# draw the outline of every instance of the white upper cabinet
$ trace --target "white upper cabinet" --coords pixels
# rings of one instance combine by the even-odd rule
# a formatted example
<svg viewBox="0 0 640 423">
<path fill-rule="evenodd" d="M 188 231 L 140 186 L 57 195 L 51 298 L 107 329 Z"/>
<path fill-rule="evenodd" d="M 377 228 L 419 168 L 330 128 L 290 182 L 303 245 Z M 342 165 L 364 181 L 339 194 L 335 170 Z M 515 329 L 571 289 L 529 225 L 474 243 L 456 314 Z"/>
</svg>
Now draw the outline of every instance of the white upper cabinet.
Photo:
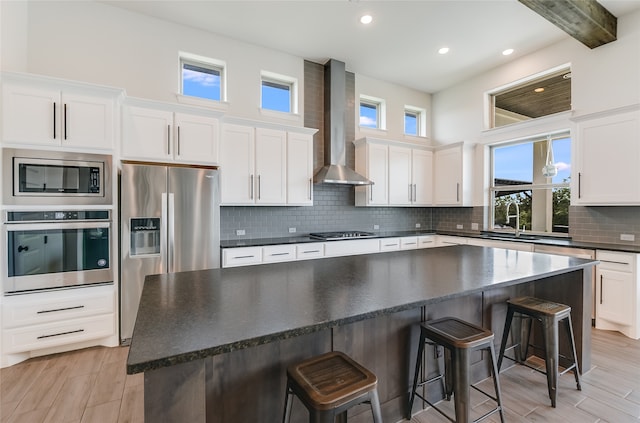
<svg viewBox="0 0 640 423">
<path fill-rule="evenodd" d="M 356 141 L 356 171 L 363 174 L 375 184 L 364 187 L 356 187 L 356 206 L 379 206 L 383 205 L 400 206 L 430 206 L 433 200 L 432 195 L 433 153 L 428 147 L 417 147 L 410 144 L 366 138 Z"/>
<path fill-rule="evenodd" d="M 434 205 L 439 206 L 471 206 L 472 200 L 471 171 L 471 147 L 462 143 L 457 143 L 440 147 L 435 150 L 434 159 Z"/>
<path fill-rule="evenodd" d="M 290 133 L 290 131 L 287 135 L 287 204 L 292 205 L 313 205 L 313 134 Z"/>
<path fill-rule="evenodd" d="M 355 187 L 355 202 L 356 206 L 380 206 L 389 204 L 389 191 L 388 187 L 389 169 L 389 148 L 387 142 L 376 142 L 363 139 L 355 141 L 355 171 L 366 177 L 373 182 L 373 185 Z"/>
<path fill-rule="evenodd" d="M 577 138 L 574 143 L 576 167 L 572 179 L 572 200 L 575 205 L 640 205 L 640 110 L 628 110 L 620 113 L 601 115 L 591 118 L 579 118 L 577 125 Z"/>
<path fill-rule="evenodd" d="M 122 90 L 18 74 L 3 74 L 2 87 L 2 143 L 15 145 L 63 148 L 78 150 L 84 149 L 109 151 L 113 150 L 116 123 L 114 117 L 118 97 L 122 94 Z"/>
<path fill-rule="evenodd" d="M 170 161 L 199 164 L 218 164 L 218 156 L 219 121 L 216 117 L 180 112 L 175 112 L 165 105 L 157 108 L 128 105 L 124 108 L 123 120 L 124 124 L 122 148 L 122 158 L 158 161 Z"/>
<path fill-rule="evenodd" d="M 313 205 L 312 183 L 313 171 L 313 133 L 316 131 L 303 128 L 298 132 L 230 123 L 225 123 L 222 127 L 220 147 L 221 182 L 221 201 L 223 205 Z"/>
</svg>

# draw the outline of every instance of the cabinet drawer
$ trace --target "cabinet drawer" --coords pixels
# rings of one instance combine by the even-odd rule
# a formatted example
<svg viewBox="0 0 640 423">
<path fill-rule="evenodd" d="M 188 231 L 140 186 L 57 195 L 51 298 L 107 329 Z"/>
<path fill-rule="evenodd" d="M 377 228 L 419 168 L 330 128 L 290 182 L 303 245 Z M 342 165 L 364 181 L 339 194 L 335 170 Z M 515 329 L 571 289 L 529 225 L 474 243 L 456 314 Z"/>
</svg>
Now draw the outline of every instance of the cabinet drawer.
<svg viewBox="0 0 640 423">
<path fill-rule="evenodd" d="M 244 247 L 242 248 L 232 248 L 223 250 L 223 267 L 231 267 L 238 266 L 253 265 L 262 263 L 262 247 Z"/>
<path fill-rule="evenodd" d="M 115 313 L 115 294 L 113 285 L 101 287 L 85 288 L 29 294 L 17 296 L 5 297 L 3 301 L 2 314 L 3 328 L 9 328 L 48 323 L 107 313 Z"/>
<path fill-rule="evenodd" d="M 380 251 L 384 252 L 389 251 L 399 250 L 401 242 L 400 243 L 400 238 L 384 238 L 380 240 Z"/>
<path fill-rule="evenodd" d="M 296 250 L 295 245 L 277 245 L 273 246 L 268 246 L 264 247 L 262 252 L 263 256 L 263 262 L 266 263 L 274 262 L 291 261 L 296 259 Z"/>
<path fill-rule="evenodd" d="M 36 350 L 84 341 L 109 336 L 115 334 L 115 317 L 114 313 L 97 316 L 88 317 L 67 321 L 31 326 L 23 328 L 7 329 L 3 331 L 2 340 L 4 353 L 13 353 Z"/>
<path fill-rule="evenodd" d="M 634 262 L 636 258 L 636 254 L 609 251 L 597 250 L 596 253 L 596 259 L 601 262 L 597 268 L 611 270 L 630 273 L 634 272 Z"/>
<path fill-rule="evenodd" d="M 401 244 L 400 247 L 402 250 L 413 249 L 417 249 L 418 247 L 418 241 L 417 237 L 404 237 L 400 239 Z"/>
<path fill-rule="evenodd" d="M 436 245 L 436 240 L 435 236 L 422 236 L 418 237 L 418 248 L 428 248 L 435 247 Z"/>
<path fill-rule="evenodd" d="M 324 243 L 307 243 L 296 245 L 296 258 L 299 260 L 307 259 L 324 257 Z"/>
<path fill-rule="evenodd" d="M 380 252 L 380 243 L 378 239 L 365 239 L 363 240 L 357 240 L 335 241 L 327 242 L 325 245 L 325 256 L 344 256 L 362 254 Z"/>
</svg>

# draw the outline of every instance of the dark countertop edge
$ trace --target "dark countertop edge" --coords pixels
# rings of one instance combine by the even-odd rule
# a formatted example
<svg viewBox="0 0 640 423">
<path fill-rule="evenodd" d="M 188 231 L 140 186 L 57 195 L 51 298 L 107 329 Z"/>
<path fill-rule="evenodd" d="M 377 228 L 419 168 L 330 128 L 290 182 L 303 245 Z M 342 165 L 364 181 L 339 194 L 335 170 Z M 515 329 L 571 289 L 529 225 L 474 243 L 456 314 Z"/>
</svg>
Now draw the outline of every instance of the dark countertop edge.
<svg viewBox="0 0 640 423">
<path fill-rule="evenodd" d="M 570 238 L 562 238 L 542 235 L 539 239 L 518 239 L 506 237 L 494 236 L 493 237 L 479 232 L 455 232 L 424 230 L 418 231 L 400 231 L 374 232 L 375 236 L 371 238 L 353 238 L 360 239 L 385 238 L 411 236 L 441 235 L 514 242 L 518 242 L 552 246 L 572 248 L 578 248 L 594 250 L 604 250 L 635 253 L 640 253 L 640 245 L 594 243 L 578 241 L 574 241 Z M 221 241 L 221 248 L 257 247 L 262 246 L 305 243 L 320 242 L 334 242 L 312 238 L 307 235 L 293 237 L 269 238 L 259 238 L 240 240 L 225 240 Z"/>
<path fill-rule="evenodd" d="M 333 327 L 339 326 L 364 320 L 371 318 L 403 311 L 441 302 L 451 299 L 481 292 L 492 289 L 530 282 L 544 278 L 555 276 L 586 268 L 595 265 L 597 261 L 591 261 L 583 264 L 576 264 L 560 270 L 551 271 L 531 276 L 506 281 L 487 286 L 471 289 L 442 296 L 435 298 L 431 298 L 386 308 L 344 318 L 315 324 L 273 333 L 254 338 L 191 352 L 139 363 L 127 364 L 126 369 L 127 374 L 134 374 L 190 362 L 212 356 L 226 353 L 312 333 Z"/>
</svg>

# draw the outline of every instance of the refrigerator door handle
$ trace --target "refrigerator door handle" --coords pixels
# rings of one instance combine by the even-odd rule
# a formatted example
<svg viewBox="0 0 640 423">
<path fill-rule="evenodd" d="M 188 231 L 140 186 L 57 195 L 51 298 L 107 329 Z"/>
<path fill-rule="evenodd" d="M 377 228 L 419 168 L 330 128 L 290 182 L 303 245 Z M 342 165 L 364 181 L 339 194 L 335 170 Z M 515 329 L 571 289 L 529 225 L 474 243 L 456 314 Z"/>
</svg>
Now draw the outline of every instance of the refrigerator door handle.
<svg viewBox="0 0 640 423">
<path fill-rule="evenodd" d="M 174 193 L 168 193 L 168 213 L 169 211 L 168 228 L 168 272 L 173 272 L 176 267 L 174 260 L 174 254 L 175 232 L 175 206 Z"/>
<path fill-rule="evenodd" d="M 162 272 L 165 273 L 168 271 L 168 257 L 167 250 L 168 246 L 167 221 L 168 216 L 167 203 L 167 193 L 161 193 L 161 212 L 160 233 L 161 239 L 160 248 L 161 262 Z"/>
</svg>

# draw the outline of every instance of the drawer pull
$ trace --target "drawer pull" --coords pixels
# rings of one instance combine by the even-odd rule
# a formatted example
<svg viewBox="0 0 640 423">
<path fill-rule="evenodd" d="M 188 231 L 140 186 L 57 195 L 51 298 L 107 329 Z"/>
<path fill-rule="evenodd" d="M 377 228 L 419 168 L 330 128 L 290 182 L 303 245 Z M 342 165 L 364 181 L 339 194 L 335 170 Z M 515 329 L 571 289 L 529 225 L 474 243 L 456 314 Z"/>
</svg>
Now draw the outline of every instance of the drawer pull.
<svg viewBox="0 0 640 423">
<path fill-rule="evenodd" d="M 320 250 L 309 250 L 301 252 L 304 254 L 311 253 L 320 253 Z"/>
<path fill-rule="evenodd" d="M 600 259 L 601 263 L 605 263 L 616 264 L 629 266 L 631 264 L 627 262 L 615 261 L 605 260 L 601 260 Z"/>
<path fill-rule="evenodd" d="M 603 304 L 603 275 L 601 275 L 600 278 L 600 304 Z"/>
<path fill-rule="evenodd" d="M 47 338 L 59 336 L 71 334 L 84 332 L 84 329 L 77 329 L 79 330 L 67 331 L 69 332 L 64 332 L 48 335 L 42 335 L 37 337 L 37 339 L 45 339 Z"/>
<path fill-rule="evenodd" d="M 81 309 L 85 307 L 84 305 L 81 305 L 77 306 L 62 308 L 57 309 L 45 310 L 38 311 L 37 314 L 41 314 L 48 313 L 63 311 L 78 309 Z"/>
<path fill-rule="evenodd" d="M 240 259 L 253 258 L 256 256 L 252 255 L 247 255 L 243 256 L 238 256 L 234 258 L 236 259 Z"/>
<path fill-rule="evenodd" d="M 386 244 L 383 246 L 387 247 L 398 246 L 398 244 Z"/>
<path fill-rule="evenodd" d="M 416 245 L 416 242 L 407 242 L 405 243 L 403 244 L 405 245 Z"/>
<path fill-rule="evenodd" d="M 279 253 L 275 253 L 269 255 L 271 256 L 280 256 L 289 255 L 289 253 L 287 252 L 283 252 Z"/>
</svg>

